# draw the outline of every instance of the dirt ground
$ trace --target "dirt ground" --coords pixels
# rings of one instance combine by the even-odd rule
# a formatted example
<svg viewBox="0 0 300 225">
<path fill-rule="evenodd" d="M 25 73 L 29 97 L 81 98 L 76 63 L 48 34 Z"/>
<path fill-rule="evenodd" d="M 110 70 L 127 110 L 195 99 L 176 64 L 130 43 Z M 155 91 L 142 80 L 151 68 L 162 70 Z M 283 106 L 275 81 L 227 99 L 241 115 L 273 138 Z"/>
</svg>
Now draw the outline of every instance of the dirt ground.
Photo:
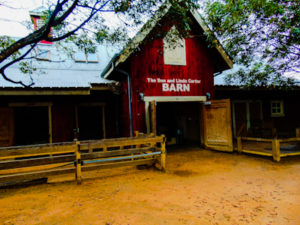
<svg viewBox="0 0 300 225">
<path fill-rule="evenodd" d="M 109 170 L 101 170 L 84 173 L 83 185 L 76 185 L 73 175 L 51 177 L 48 184 L 43 184 L 27 187 L 4 189 L 0 189 L 0 224 L 122 224 L 169 224 L 173 225 L 180 224 L 265 224 L 300 224 L 300 157 L 283 159 L 280 163 L 272 162 L 271 158 L 267 158 L 209 151 L 196 149 L 190 149 L 183 151 L 169 152 L 167 158 L 167 169 L 166 173 L 151 169 L 138 170 L 132 167 Z"/>
</svg>

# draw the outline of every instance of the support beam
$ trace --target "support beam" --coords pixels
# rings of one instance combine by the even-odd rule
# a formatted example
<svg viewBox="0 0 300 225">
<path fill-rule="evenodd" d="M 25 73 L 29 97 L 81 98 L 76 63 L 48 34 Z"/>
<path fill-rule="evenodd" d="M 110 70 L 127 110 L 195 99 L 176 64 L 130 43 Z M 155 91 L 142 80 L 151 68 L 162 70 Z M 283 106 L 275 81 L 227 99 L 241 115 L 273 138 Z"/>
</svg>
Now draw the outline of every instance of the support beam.
<svg viewBox="0 0 300 225">
<path fill-rule="evenodd" d="M 155 136 L 157 135 L 157 131 L 156 116 L 156 103 L 157 102 L 153 101 L 149 104 L 151 104 L 151 122 L 152 132 L 154 135 Z"/>
<path fill-rule="evenodd" d="M 48 125 L 49 129 L 49 143 L 52 143 L 53 141 L 52 125 L 52 105 L 48 105 L 48 119 L 49 127 Z"/>
</svg>

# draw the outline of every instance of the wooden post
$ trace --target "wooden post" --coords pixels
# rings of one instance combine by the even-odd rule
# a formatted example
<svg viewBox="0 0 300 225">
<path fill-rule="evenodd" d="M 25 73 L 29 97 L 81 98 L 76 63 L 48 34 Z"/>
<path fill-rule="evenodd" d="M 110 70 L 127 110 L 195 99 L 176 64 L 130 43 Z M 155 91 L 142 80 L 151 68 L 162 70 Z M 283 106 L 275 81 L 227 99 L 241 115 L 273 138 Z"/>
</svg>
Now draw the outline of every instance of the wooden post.
<svg viewBox="0 0 300 225">
<path fill-rule="evenodd" d="M 162 135 L 163 137 L 163 142 L 161 144 L 161 169 L 164 173 L 165 172 L 166 166 L 166 139 L 164 135 Z"/>
<path fill-rule="evenodd" d="M 280 160 L 280 143 L 278 139 L 273 139 L 272 142 L 272 150 L 273 160 L 277 162 L 281 161 Z"/>
<path fill-rule="evenodd" d="M 52 108 L 51 104 L 49 105 L 48 106 L 48 120 L 49 136 L 49 143 L 52 143 L 53 141 L 52 126 Z"/>
<path fill-rule="evenodd" d="M 242 141 L 241 137 L 237 137 L 237 149 L 238 153 L 242 153 Z"/>
<path fill-rule="evenodd" d="M 296 128 L 296 137 L 300 137 L 300 128 Z"/>
<path fill-rule="evenodd" d="M 77 146 L 75 153 L 76 157 L 76 171 L 75 175 L 77 183 L 77 184 L 81 184 L 82 182 L 81 167 L 81 162 L 80 147 L 80 142 L 76 142 L 76 146 Z"/>
<path fill-rule="evenodd" d="M 102 106 L 102 123 L 103 135 L 103 139 L 107 138 L 106 137 L 106 131 L 105 116 L 105 106 Z"/>
<path fill-rule="evenodd" d="M 78 111 L 78 107 L 76 104 L 75 109 L 75 121 L 76 131 L 74 133 L 74 137 L 75 139 L 79 139 L 79 124 Z"/>
<path fill-rule="evenodd" d="M 157 131 L 156 116 L 156 105 L 155 101 L 153 101 L 149 104 L 151 104 L 151 120 L 152 134 L 153 132 L 155 136 L 157 135 Z"/>
</svg>

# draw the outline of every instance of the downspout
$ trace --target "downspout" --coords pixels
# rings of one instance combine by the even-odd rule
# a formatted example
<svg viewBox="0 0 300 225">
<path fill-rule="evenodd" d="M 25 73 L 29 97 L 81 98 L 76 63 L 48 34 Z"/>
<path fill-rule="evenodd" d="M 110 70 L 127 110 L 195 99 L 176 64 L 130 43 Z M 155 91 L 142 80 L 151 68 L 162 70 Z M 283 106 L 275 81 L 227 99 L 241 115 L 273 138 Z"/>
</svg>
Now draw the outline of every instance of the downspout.
<svg viewBox="0 0 300 225">
<path fill-rule="evenodd" d="M 131 101 L 132 103 L 131 90 L 131 81 L 130 74 L 124 70 L 117 68 L 116 71 L 117 71 L 126 76 L 127 76 L 128 88 L 127 87 L 128 97 L 129 114 L 130 126 L 130 136 L 133 137 L 133 123 L 132 110 L 132 106 Z"/>
</svg>

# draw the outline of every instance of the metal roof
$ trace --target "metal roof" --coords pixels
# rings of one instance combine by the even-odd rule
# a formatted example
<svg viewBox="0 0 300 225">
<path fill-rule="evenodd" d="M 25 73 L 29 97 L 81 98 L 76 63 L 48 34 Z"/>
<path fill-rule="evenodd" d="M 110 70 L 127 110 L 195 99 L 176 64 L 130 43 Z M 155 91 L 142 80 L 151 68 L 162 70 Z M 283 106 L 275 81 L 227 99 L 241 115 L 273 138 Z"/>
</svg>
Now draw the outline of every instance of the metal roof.
<svg viewBox="0 0 300 225">
<path fill-rule="evenodd" d="M 98 46 L 96 53 L 99 62 L 76 62 L 72 57 L 68 57 L 66 53 L 51 45 L 39 44 L 38 48 L 42 51 L 50 51 L 49 60 L 32 59 L 28 61 L 36 70 L 29 74 L 25 74 L 19 70 L 18 65 L 14 65 L 6 69 L 6 75 L 11 79 L 17 81 L 21 81 L 28 85 L 34 82 L 34 85 L 30 88 L 90 88 L 92 84 L 103 85 L 113 84 L 116 82 L 109 80 L 107 80 L 101 77 L 101 73 L 108 63 L 113 55 L 119 50 L 112 46 Z M 19 88 L 24 87 L 19 84 L 15 84 L 5 80 L 1 75 L 0 77 L 0 88 Z M 36 54 L 33 50 L 32 55 Z"/>
</svg>

